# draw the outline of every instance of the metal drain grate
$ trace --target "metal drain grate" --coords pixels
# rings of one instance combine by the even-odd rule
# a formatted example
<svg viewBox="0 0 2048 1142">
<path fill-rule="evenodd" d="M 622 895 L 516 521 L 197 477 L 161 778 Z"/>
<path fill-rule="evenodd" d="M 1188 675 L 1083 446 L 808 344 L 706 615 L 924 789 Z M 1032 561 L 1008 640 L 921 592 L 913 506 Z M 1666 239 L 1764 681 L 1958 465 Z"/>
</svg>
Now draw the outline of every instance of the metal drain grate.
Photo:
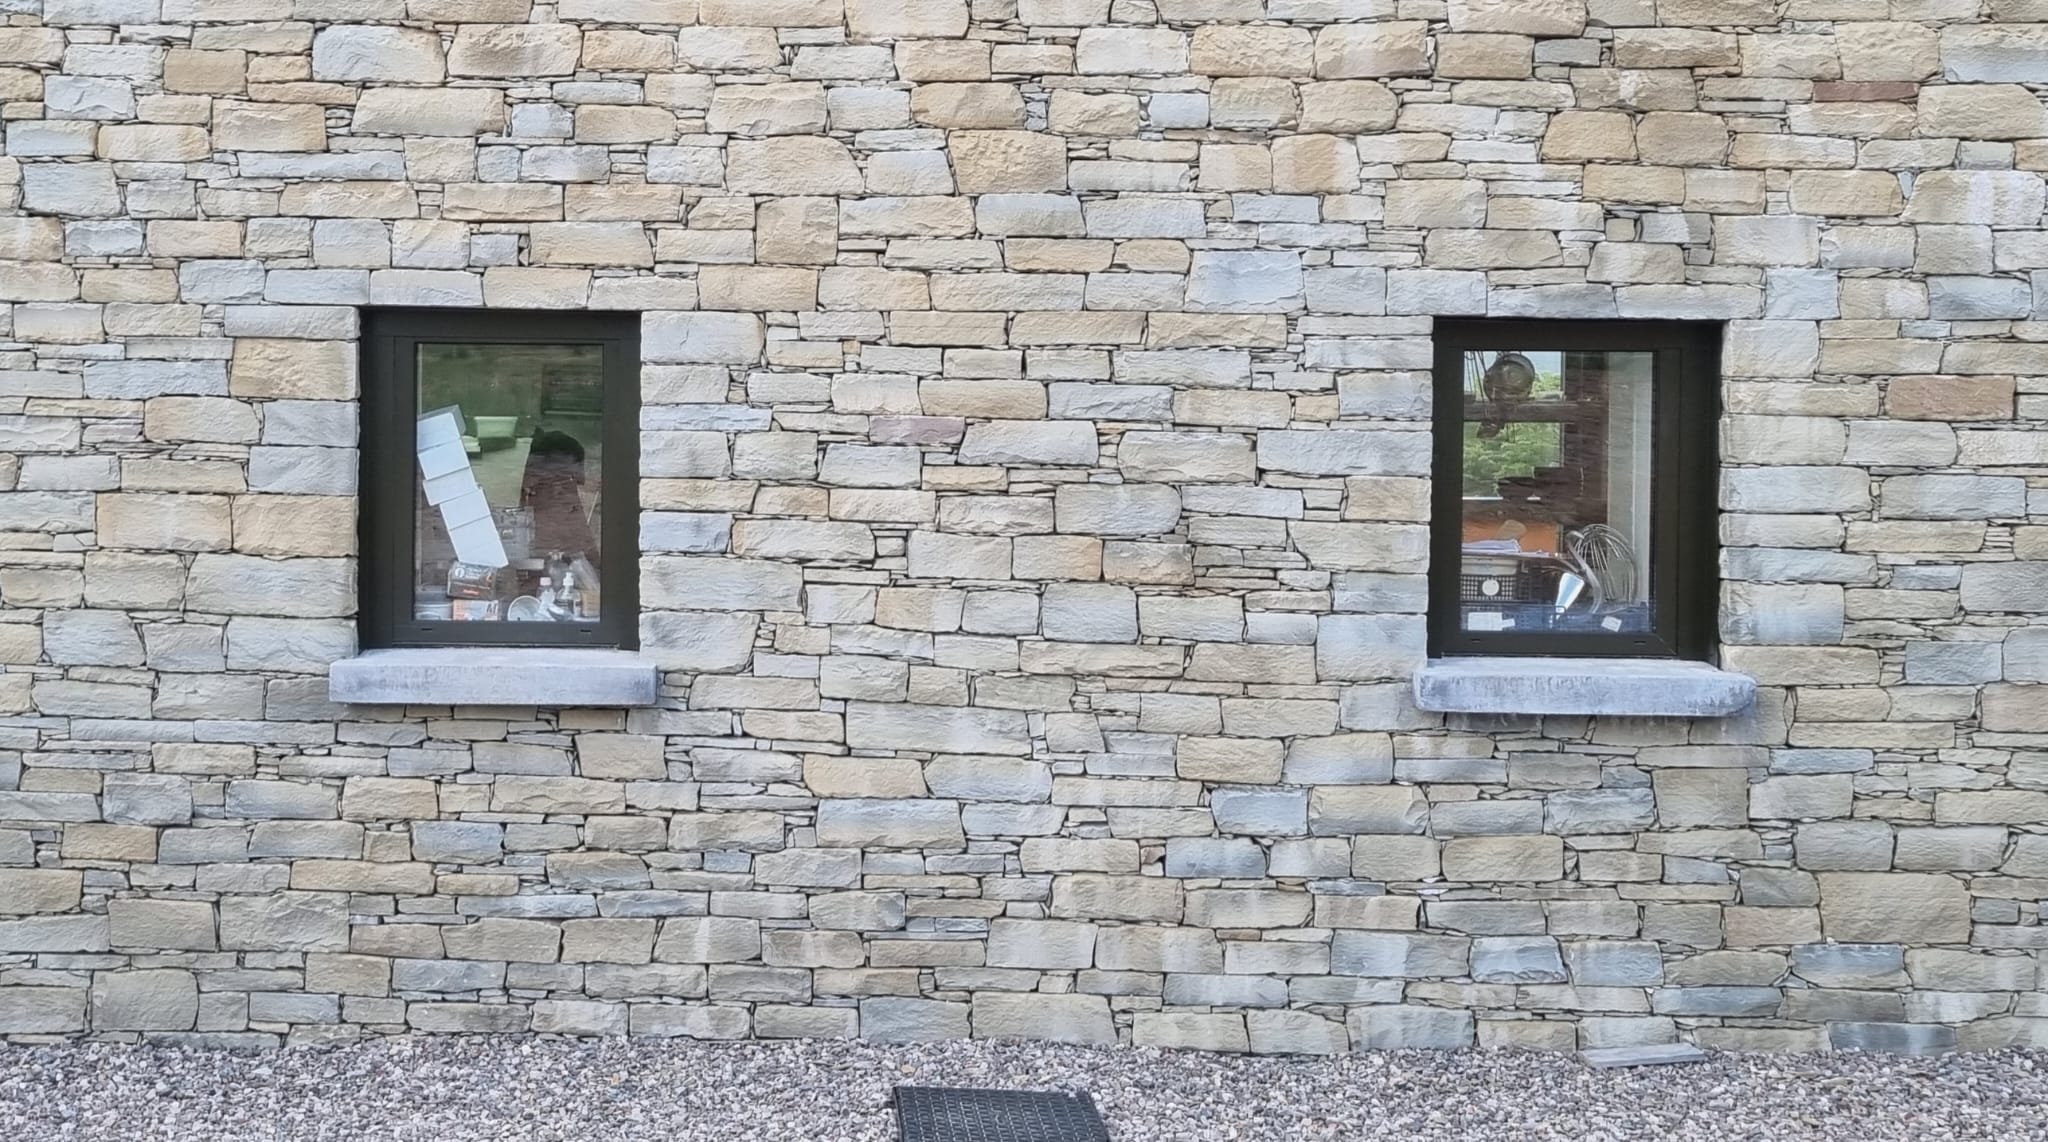
<svg viewBox="0 0 2048 1142">
<path fill-rule="evenodd" d="M 910 1087 L 898 1086 L 894 1098 L 902 1142 L 1109 1142 L 1107 1131 L 1091 1099 L 1087 1095 L 1050 1092 Z"/>
</svg>

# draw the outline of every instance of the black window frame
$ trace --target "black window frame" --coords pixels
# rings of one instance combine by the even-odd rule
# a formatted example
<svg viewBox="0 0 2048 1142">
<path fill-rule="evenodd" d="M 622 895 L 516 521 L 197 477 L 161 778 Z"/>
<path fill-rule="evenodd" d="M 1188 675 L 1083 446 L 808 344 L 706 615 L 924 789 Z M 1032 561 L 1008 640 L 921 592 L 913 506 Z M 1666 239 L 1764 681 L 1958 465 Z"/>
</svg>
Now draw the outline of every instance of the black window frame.
<svg viewBox="0 0 2048 1142">
<path fill-rule="evenodd" d="M 1714 650 L 1719 587 L 1718 432 L 1722 322 L 1657 320 L 1555 320 L 1512 318 L 1437 319 L 1434 330 L 1433 441 L 1428 632 L 1430 656 L 1530 657 L 1535 656 L 1708 659 Z M 1640 633 L 1566 632 L 1509 633 L 1462 630 L 1459 600 L 1464 518 L 1465 354 L 1477 350 L 1654 352 L 1652 404 L 1651 568 L 1653 629 Z"/>
<path fill-rule="evenodd" d="M 365 649 L 492 647 L 638 648 L 639 316 L 632 313 L 580 310 L 375 309 L 362 311 L 361 354 L 362 397 L 359 638 Z M 413 617 L 417 484 L 416 444 L 418 345 L 533 343 L 601 346 L 603 397 L 600 528 L 601 615 L 595 621 L 550 623 L 419 620 Z"/>
</svg>

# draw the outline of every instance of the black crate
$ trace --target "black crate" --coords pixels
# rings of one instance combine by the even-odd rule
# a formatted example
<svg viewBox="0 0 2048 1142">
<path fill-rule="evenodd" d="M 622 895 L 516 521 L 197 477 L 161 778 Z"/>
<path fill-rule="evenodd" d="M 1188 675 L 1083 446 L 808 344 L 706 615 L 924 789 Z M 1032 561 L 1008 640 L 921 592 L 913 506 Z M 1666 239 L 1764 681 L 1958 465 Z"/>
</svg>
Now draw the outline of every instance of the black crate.
<svg viewBox="0 0 2048 1142">
<path fill-rule="evenodd" d="M 1553 564 L 1530 563 L 1520 567 L 1510 575 L 1492 575 L 1460 574 L 1460 600 L 1467 603 L 1551 602 L 1554 598 L 1560 570 Z M 1486 590 L 1489 582 L 1495 587 L 1491 594 Z"/>
<path fill-rule="evenodd" d="M 900 1086 L 893 1092 L 901 1142 L 1109 1142 L 1109 1135 L 1091 1099 L 1084 1093 L 910 1087 Z"/>
</svg>

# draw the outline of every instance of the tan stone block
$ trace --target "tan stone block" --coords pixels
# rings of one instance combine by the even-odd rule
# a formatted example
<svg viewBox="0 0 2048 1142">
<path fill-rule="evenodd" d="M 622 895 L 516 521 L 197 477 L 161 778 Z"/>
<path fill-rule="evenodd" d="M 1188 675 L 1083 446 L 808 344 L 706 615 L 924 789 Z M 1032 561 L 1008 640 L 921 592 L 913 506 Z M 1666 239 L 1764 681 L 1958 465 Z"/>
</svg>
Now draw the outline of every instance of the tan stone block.
<svg viewBox="0 0 2048 1142">
<path fill-rule="evenodd" d="M 582 49 L 582 32 L 577 26 L 566 24 L 491 24 L 461 23 L 446 58 L 450 77 L 497 78 L 567 75 L 574 72 Z"/>
<path fill-rule="evenodd" d="M 1763 173 L 1754 171 L 1698 170 L 1683 171 L 1683 205 L 1685 209 L 1713 213 L 1755 214 L 1763 212 L 1766 205 L 1765 179 Z M 1671 168 L 1654 168 L 1665 172 Z"/>
<path fill-rule="evenodd" d="M 1451 29 L 1460 32 L 1510 32 L 1540 36 L 1578 36 L 1584 29 L 1587 17 L 1586 0 L 1450 0 L 1448 11 Z"/>
<path fill-rule="evenodd" d="M 1525 836 L 1490 836 L 1454 838 L 1445 842 L 1441 856 L 1444 877 L 1453 881 L 1480 882 L 1507 881 L 1554 881 L 1563 877 L 1563 846 L 1561 837 L 1529 835 Z"/>
<path fill-rule="evenodd" d="M 1283 26 L 1209 24 L 1196 29 L 1191 40 L 1188 69 L 1192 74 L 1215 76 L 1308 76 L 1314 68 L 1314 41 L 1308 29 Z"/>
<path fill-rule="evenodd" d="M 164 85 L 167 92 L 202 94 L 238 94 L 246 88 L 247 52 L 240 50 L 196 50 L 188 48 L 170 48 L 166 55 L 164 66 Z"/>
<path fill-rule="evenodd" d="M 1544 136 L 1540 154 L 1546 161 L 1633 160 L 1637 154 L 1633 119 L 1625 113 L 1606 111 L 1566 111 L 1553 116 Z"/>
<path fill-rule="evenodd" d="M 1997 376 L 1900 376 L 1890 381 L 1886 388 L 1885 409 L 1887 415 L 1898 419 L 1946 421 L 1956 420 L 1971 421 L 2011 419 L 2014 413 L 2016 383 L 2014 378 Z"/>
<path fill-rule="evenodd" d="M 29 869 L 0 869 L 0 915 L 17 915 L 73 911 L 80 906 L 82 894 L 82 872 L 69 870 Z"/>
<path fill-rule="evenodd" d="M 948 136 L 960 193 L 969 194 L 1059 191 L 1067 189 L 1067 148 L 1065 140 L 1055 135 L 1024 131 L 958 131 Z"/>
<path fill-rule="evenodd" d="M 1794 212 L 1817 215 L 1890 217 L 1898 214 L 1904 207 L 1904 195 L 1897 176 L 1886 172 L 1801 170 L 1790 173 L 1790 202 Z"/>
<path fill-rule="evenodd" d="M 813 310 L 817 308 L 818 274 L 816 270 L 783 267 L 717 265 L 702 267 L 698 277 L 700 307 L 707 310 L 771 311 Z"/>
<path fill-rule="evenodd" d="M 839 206 L 835 200 L 826 198 L 786 198 L 764 201 L 758 209 L 754 256 L 761 262 L 818 265 L 830 264 L 837 258 Z"/>
<path fill-rule="evenodd" d="M 826 94 L 822 85 L 810 82 L 758 84 L 729 84 L 718 86 L 705 125 L 713 132 L 753 137 L 823 133 L 827 120 Z"/>
<path fill-rule="evenodd" d="M 935 39 L 958 38 L 966 32 L 969 15 L 966 0 L 845 0 L 846 23 L 853 38 L 857 40 L 888 39 Z"/>
<path fill-rule="evenodd" d="M 145 439 L 158 442 L 255 443 L 260 431 L 255 409 L 248 402 L 222 397 L 167 396 L 149 399 L 144 406 L 143 434 Z"/>
<path fill-rule="evenodd" d="M 1197 181 L 1198 189 L 1217 191 L 1256 191 L 1271 190 L 1273 183 L 1273 164 L 1270 150 L 1264 144 L 1233 144 L 1207 143 L 1202 146 Z"/>
<path fill-rule="evenodd" d="M 1095 94 L 1062 90 L 1053 92 L 1049 107 L 1048 126 L 1054 133 L 1115 137 L 1137 135 L 1142 121 L 1137 96 L 1125 94 Z"/>
<path fill-rule="evenodd" d="M 505 98 L 503 92 L 490 88 L 436 88 L 432 99 L 422 99 L 419 90 L 396 87 L 366 89 L 356 101 L 352 131 L 358 134 L 385 134 L 403 136 L 469 137 L 498 131 L 505 123 Z"/>
<path fill-rule="evenodd" d="M 589 301 L 592 279 L 591 271 L 580 269 L 503 266 L 493 266 L 484 270 L 483 291 L 486 306 L 494 308 L 577 309 L 585 307 Z"/>
<path fill-rule="evenodd" d="M 207 131 L 195 126 L 140 124 L 109 124 L 100 128 L 97 135 L 96 152 L 99 158 L 120 161 L 181 162 L 202 160 L 209 156 L 211 149 Z"/>
<path fill-rule="evenodd" d="M 1649 69 L 1666 68 L 1731 67 L 1739 64 L 1738 38 L 1734 34 L 1683 28 L 1624 28 L 1615 30 L 1615 62 L 1619 67 Z"/>
<path fill-rule="evenodd" d="M 230 374 L 230 392 L 237 397 L 352 400 L 358 395 L 356 347 L 350 342 L 243 338 L 236 340 Z"/>
<path fill-rule="evenodd" d="M 636 222 L 561 222 L 557 223 L 537 223 L 530 227 L 530 255 L 535 265 L 652 266 L 654 259 L 646 229 Z"/>
<path fill-rule="evenodd" d="M 1562 255 L 1556 235 L 1549 231 L 1525 231 L 1458 229 L 1437 229 L 1429 233 L 1425 241 L 1425 261 L 1432 267 L 1457 269 L 1530 268 L 1560 264 Z"/>
<path fill-rule="evenodd" d="M 442 218 L 455 221 L 548 221 L 564 217 L 564 190 L 563 186 L 508 183 L 456 183 L 445 186 L 443 193 Z"/>
<path fill-rule="evenodd" d="M 1527 35 L 1447 33 L 1438 36 L 1436 75 L 1441 78 L 1478 79 L 1524 79 L 1531 76 L 1534 40 Z"/>
<path fill-rule="evenodd" d="M 1828 941 L 1854 942 L 1966 944 L 1971 937 L 1970 896 L 1962 881 L 1948 875 L 1896 873 L 1819 873 L 1821 925 Z"/>
<path fill-rule="evenodd" d="M 825 195 L 858 194 L 864 189 L 861 174 L 846 146 L 834 138 L 785 137 L 754 140 L 735 140 L 728 149 L 726 187 L 735 194 L 793 195 Z"/>
<path fill-rule="evenodd" d="M 1427 23 L 1415 20 L 1326 25 L 1317 34 L 1314 47 L 1315 76 L 1325 79 L 1365 78 L 1428 74 Z"/>
<path fill-rule="evenodd" d="M 1918 133 L 1924 136 L 1957 137 L 1969 139 L 2015 139 L 2048 136 L 2048 108 L 2036 94 L 2017 84 L 1952 84 L 1923 87 L 1918 100 Z M 105 129 L 101 130 L 104 149 Z"/>
<path fill-rule="evenodd" d="M 1023 127 L 1026 118 L 1023 100 L 1017 86 L 1005 83 L 934 83 L 920 85 L 912 90 L 911 105 L 913 118 L 918 123 L 948 129 L 998 129 Z"/>
<path fill-rule="evenodd" d="M 699 0 L 698 21 L 706 25 L 723 25 L 777 27 L 836 27 L 844 21 L 843 0 Z"/>
<path fill-rule="evenodd" d="M 1686 171 L 1672 167 L 1603 164 L 1587 166 L 1584 181 L 1584 192 L 1588 200 L 1659 204 L 1677 204 L 1685 199 L 1687 187 Z"/>
<path fill-rule="evenodd" d="M 917 310 L 931 307 L 926 276 L 916 272 L 857 267 L 830 267 L 821 272 L 819 288 L 820 306 L 827 310 Z"/>
<path fill-rule="evenodd" d="M 1843 79 L 1851 81 L 1917 81 L 1932 77 L 1940 68 L 1939 36 L 1935 30 L 1916 23 L 1855 20 L 1836 23 L 1835 34 Z"/>
<path fill-rule="evenodd" d="M 676 54 L 676 39 L 673 34 L 661 35 L 634 31 L 593 29 L 584 34 L 581 66 L 586 69 L 652 72 L 668 70 L 674 66 Z"/>
<path fill-rule="evenodd" d="M 1717 115 L 1691 112 L 1651 112 L 1643 116 L 1636 129 L 1636 144 L 1643 155 L 1663 165 L 1686 167 L 1718 167 L 1724 162 L 1730 141 L 1729 133 L 1721 117 Z"/>
<path fill-rule="evenodd" d="M 1212 86 L 1210 100 L 1210 124 L 1219 129 L 1260 130 L 1286 127 L 1299 122 L 1300 104 L 1296 82 L 1283 78 L 1247 77 L 1217 79 Z"/>
<path fill-rule="evenodd" d="M 668 142 L 676 136 L 677 124 L 673 113 L 661 107 L 609 106 L 588 106 L 577 109 L 575 120 L 575 139 L 580 142 L 613 144 Z"/>
<path fill-rule="evenodd" d="M 324 151 L 327 146 L 325 110 L 316 105 L 222 102 L 214 106 L 214 138 L 216 147 L 225 151 Z"/>
<path fill-rule="evenodd" d="M 1303 131 L 1339 133 L 1363 133 L 1389 130 L 1395 126 L 1399 104 L 1397 98 L 1382 84 L 1360 80 L 1310 83 L 1300 86 L 1300 126 Z"/>
<path fill-rule="evenodd" d="M 379 218 L 416 218 L 419 214 L 419 203 L 411 184 L 394 181 L 348 181 L 339 182 L 297 183 L 287 186 L 280 195 L 279 208 L 283 214 L 311 217 Z"/>
<path fill-rule="evenodd" d="M 356 502 L 350 497 L 283 495 L 249 495 L 236 497 L 233 503 L 233 549 L 250 554 L 280 556 L 344 556 L 356 553 Z"/>
<path fill-rule="evenodd" d="M 1343 194 L 1358 189 L 1360 174 L 1360 163 L 1356 145 L 1349 137 L 1334 135 L 1295 135 L 1276 139 L 1271 143 L 1274 191 L 1284 194 Z"/>
<path fill-rule="evenodd" d="M 127 494 L 101 494 L 97 499 L 97 538 L 102 547 L 165 551 L 226 551 L 231 545 L 232 529 L 229 499 L 222 496 L 198 495 Z"/>
</svg>

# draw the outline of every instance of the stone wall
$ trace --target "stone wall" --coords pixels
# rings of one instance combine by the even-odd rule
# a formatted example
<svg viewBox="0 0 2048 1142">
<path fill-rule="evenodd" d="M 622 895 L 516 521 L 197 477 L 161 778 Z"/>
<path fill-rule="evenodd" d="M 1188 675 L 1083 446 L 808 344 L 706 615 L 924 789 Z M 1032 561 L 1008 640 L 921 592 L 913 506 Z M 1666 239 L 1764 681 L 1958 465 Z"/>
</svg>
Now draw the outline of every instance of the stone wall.
<svg viewBox="0 0 2048 1142">
<path fill-rule="evenodd" d="M 2037 902 L 2048 894 L 2048 517 L 2047 3 L 2042 0 L 530 0 L 0 0 L 0 913 L 0 1033 L 243 1043 L 464 1030 L 704 1036 L 1027 1036 L 1286 1052 L 1412 1045 L 1594 1046 L 1685 1039 L 1735 1049 L 2048 1044 Z M 1407 696 L 1422 643 L 1432 317 L 1468 315 L 1725 319 L 1723 661 L 1763 686 L 1753 714 L 1723 721 L 1429 716 Z M 654 710 L 338 708 L 322 675 L 355 646 L 356 351 L 361 306 L 586 307 L 644 312 L 643 642 L 670 672 Z"/>
</svg>

